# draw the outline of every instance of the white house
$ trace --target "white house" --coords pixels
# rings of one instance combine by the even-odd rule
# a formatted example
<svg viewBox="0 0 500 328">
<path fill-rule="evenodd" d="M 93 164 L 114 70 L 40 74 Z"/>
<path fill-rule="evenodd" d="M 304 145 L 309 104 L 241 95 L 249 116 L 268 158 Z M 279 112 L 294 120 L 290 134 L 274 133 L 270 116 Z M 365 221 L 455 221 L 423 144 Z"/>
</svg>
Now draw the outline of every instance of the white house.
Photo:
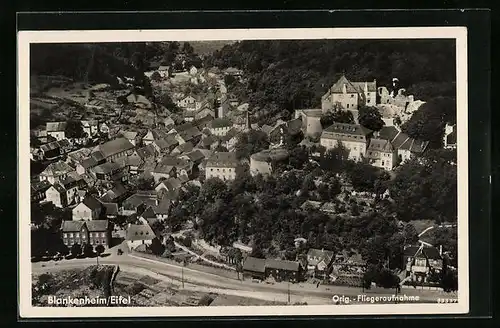
<svg viewBox="0 0 500 328">
<path fill-rule="evenodd" d="M 151 227 L 147 224 L 129 224 L 127 228 L 126 239 L 129 250 L 133 250 L 140 245 L 145 245 L 150 246 L 154 238 L 156 237 Z"/>
</svg>

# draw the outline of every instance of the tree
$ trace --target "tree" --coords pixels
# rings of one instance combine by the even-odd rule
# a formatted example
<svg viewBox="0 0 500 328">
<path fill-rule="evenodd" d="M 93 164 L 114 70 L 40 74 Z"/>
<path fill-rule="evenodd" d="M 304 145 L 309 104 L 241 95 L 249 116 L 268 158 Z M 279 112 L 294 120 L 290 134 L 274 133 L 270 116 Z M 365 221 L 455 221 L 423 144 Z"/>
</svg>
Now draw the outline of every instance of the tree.
<svg viewBox="0 0 500 328">
<path fill-rule="evenodd" d="M 376 107 L 361 106 L 359 109 L 359 113 L 358 120 L 361 125 L 373 131 L 379 131 L 385 124 L 380 113 Z"/>
<path fill-rule="evenodd" d="M 92 245 L 91 245 L 88 243 L 84 243 L 82 247 L 82 252 L 84 256 L 90 256 L 95 253 L 94 252 Z"/>
<path fill-rule="evenodd" d="M 296 147 L 291 150 L 288 159 L 288 163 L 292 168 L 297 169 L 302 169 L 304 165 L 308 162 L 309 156 L 307 149 L 303 146 L 298 146 L 300 147 Z"/>
<path fill-rule="evenodd" d="M 140 190 L 152 190 L 154 186 L 154 180 L 153 176 L 144 174 L 144 175 L 139 176 L 137 180 L 137 188 Z"/>
<path fill-rule="evenodd" d="M 157 256 L 159 256 L 163 254 L 165 250 L 165 248 L 161 242 L 158 238 L 154 238 L 150 247 L 151 253 Z"/>
<path fill-rule="evenodd" d="M 447 292 L 457 291 L 458 289 L 458 275 L 456 270 L 452 270 L 446 269 L 448 270 L 443 271 L 441 282 L 441 285 L 444 291 Z"/>
<path fill-rule="evenodd" d="M 444 129 L 446 123 L 454 123 L 456 120 L 456 102 L 453 98 L 439 97 L 433 99 L 421 105 L 408 121 L 403 124 L 401 128 L 406 133 L 413 138 L 424 141 L 429 141 L 428 148 L 433 149 L 441 148 L 443 143 Z"/>
<path fill-rule="evenodd" d="M 95 248 L 95 251 L 97 255 L 96 260 L 97 258 L 97 265 L 99 265 L 99 258 L 100 256 L 105 250 L 104 246 L 102 244 L 98 244 Z"/>
<path fill-rule="evenodd" d="M 353 124 L 355 123 L 353 115 L 351 111 L 347 111 L 338 109 L 338 110 L 331 111 L 324 114 L 322 116 L 320 119 L 320 122 L 323 128 L 324 129 L 331 125 L 335 122 L 340 123 L 344 123 Z"/>
<path fill-rule="evenodd" d="M 253 154 L 265 149 L 268 149 L 269 145 L 267 134 L 262 131 L 258 130 L 250 130 L 249 132 L 238 134 L 237 141 L 235 147 L 237 156 L 239 159 L 244 158 L 249 158 Z"/>
<path fill-rule="evenodd" d="M 157 82 L 161 81 L 162 78 L 159 72 L 157 71 L 156 71 L 151 75 L 150 79 Z"/>
<path fill-rule="evenodd" d="M 84 133 L 83 127 L 80 121 L 68 120 L 66 124 L 65 132 L 65 136 L 68 138 L 83 138 L 85 135 L 85 131 Z"/>
<path fill-rule="evenodd" d="M 320 166 L 325 170 L 336 173 L 343 171 L 348 163 L 349 150 L 339 141 L 334 148 L 328 149 L 324 155 L 320 159 Z"/>
<path fill-rule="evenodd" d="M 389 187 L 391 198 L 395 200 L 396 212 L 400 220 L 409 221 L 415 218 L 427 218 L 432 219 L 439 223 L 444 221 L 451 222 L 456 222 L 457 214 L 457 169 L 456 165 L 449 164 L 444 159 L 434 158 L 428 159 L 423 157 L 410 160 L 401 166 L 396 177 L 389 183 Z"/>
<path fill-rule="evenodd" d="M 188 42 L 184 42 L 183 45 L 182 50 L 185 54 L 190 55 L 194 53 L 194 49 L 190 43 Z"/>
<path fill-rule="evenodd" d="M 77 257 L 82 254 L 82 246 L 79 244 L 73 244 L 71 247 L 71 252 L 72 256 Z"/>
</svg>

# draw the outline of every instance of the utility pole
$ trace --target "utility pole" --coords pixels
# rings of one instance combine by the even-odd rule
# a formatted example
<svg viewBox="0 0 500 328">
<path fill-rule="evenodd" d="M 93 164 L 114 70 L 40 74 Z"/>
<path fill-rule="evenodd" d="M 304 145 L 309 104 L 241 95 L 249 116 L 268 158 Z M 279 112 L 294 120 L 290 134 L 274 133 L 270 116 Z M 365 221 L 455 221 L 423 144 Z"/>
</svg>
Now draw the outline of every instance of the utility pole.
<svg viewBox="0 0 500 328">
<path fill-rule="evenodd" d="M 290 305 L 290 282 L 288 279 L 288 302 Z"/>
</svg>

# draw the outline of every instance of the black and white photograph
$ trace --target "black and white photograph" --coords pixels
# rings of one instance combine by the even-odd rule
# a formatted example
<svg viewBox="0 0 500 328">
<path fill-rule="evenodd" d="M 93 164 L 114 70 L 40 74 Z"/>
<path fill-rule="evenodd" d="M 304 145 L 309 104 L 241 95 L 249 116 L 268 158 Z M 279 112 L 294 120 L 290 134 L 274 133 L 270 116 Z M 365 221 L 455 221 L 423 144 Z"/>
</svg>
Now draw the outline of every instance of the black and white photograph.
<svg viewBox="0 0 500 328">
<path fill-rule="evenodd" d="M 45 317 L 150 315 L 164 316 L 293 315 L 463 313 L 468 311 L 467 160 L 467 101 L 466 30 L 459 28 L 438 28 L 228 30 L 144 31 L 20 32 L 19 37 L 19 180 L 20 298 L 22 314 Z"/>
</svg>

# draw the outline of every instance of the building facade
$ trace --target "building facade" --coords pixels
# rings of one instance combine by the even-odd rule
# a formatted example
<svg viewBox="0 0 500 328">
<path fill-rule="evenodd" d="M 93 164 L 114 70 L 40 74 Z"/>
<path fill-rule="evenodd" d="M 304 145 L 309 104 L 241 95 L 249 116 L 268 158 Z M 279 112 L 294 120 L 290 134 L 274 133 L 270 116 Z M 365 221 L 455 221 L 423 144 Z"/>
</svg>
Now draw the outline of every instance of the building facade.
<svg viewBox="0 0 500 328">
<path fill-rule="evenodd" d="M 205 168 L 206 179 L 215 178 L 219 178 L 224 181 L 229 180 L 234 180 L 236 176 L 236 168 L 239 163 L 234 152 L 217 152 L 208 158 Z"/>
<path fill-rule="evenodd" d="M 329 127 L 325 129 L 321 135 L 320 144 L 328 150 L 336 147 L 340 142 L 349 152 L 348 158 L 355 161 L 361 161 L 366 155 L 367 144 L 368 144 L 371 132 L 360 125 L 353 124 L 339 123 L 336 122 Z"/>
</svg>

